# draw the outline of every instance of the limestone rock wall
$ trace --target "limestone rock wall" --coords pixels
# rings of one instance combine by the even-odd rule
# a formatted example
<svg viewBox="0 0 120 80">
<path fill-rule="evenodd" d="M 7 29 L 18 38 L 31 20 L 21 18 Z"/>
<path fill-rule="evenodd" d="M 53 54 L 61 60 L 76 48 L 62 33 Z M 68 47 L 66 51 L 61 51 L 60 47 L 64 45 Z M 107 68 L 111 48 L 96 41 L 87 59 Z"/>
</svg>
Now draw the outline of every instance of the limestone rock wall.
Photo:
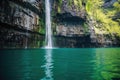
<svg viewBox="0 0 120 80">
<path fill-rule="evenodd" d="M 39 22 L 38 24 L 39 18 L 38 14 L 37 14 L 29 9 L 22 7 L 24 6 L 19 5 L 12 1 L 6 0 L 2 0 L 0 4 L 1 5 L 0 10 L 1 11 L 0 16 L 0 21 L 4 23 L 6 23 L 12 25 L 18 25 L 18 26 L 26 29 L 31 30 L 35 29 L 39 27 Z"/>
<path fill-rule="evenodd" d="M 44 36 L 41 34 L 39 32 L 41 25 L 39 21 L 40 19 L 40 13 L 41 13 L 39 8 L 40 8 L 39 4 L 38 3 L 40 2 L 32 2 L 29 0 L 1 0 L 0 5 L 0 48 L 22 48 L 29 47 L 27 48 L 39 47 L 43 46 Z"/>
</svg>

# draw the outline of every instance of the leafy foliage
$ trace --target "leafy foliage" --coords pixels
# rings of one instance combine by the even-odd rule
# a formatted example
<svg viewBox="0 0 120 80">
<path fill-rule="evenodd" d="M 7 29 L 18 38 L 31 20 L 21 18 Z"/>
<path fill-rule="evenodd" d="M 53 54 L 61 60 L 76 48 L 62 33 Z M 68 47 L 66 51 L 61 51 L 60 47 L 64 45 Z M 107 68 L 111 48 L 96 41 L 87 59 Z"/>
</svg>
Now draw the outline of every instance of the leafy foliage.
<svg viewBox="0 0 120 80">
<path fill-rule="evenodd" d="M 113 0 L 106 0 L 108 1 L 104 0 L 54 0 L 58 3 L 56 3 L 57 7 L 57 13 L 61 13 L 62 7 L 62 3 L 65 1 L 67 1 L 68 5 L 70 9 L 75 8 L 76 11 L 81 11 L 81 12 L 85 10 L 87 15 L 86 16 L 87 20 L 86 18 L 87 22 L 91 22 L 90 21 L 93 23 L 89 23 L 93 25 L 90 25 L 86 27 L 87 24 L 84 25 L 85 29 L 85 33 L 88 30 L 87 27 L 93 27 L 95 31 L 96 34 L 106 34 L 114 36 L 115 35 L 120 36 L 120 0 L 116 0 L 116 1 L 111 3 L 114 3 L 110 5 L 113 7 L 105 8 L 105 4 Z M 106 4 L 109 5 L 111 4 Z"/>
<path fill-rule="evenodd" d="M 119 12 L 120 8 L 119 2 L 118 1 L 120 1 L 120 0 L 119 0 L 116 2 L 114 3 L 114 7 L 112 8 L 106 8 L 106 10 L 103 6 L 104 4 L 104 0 L 94 0 L 90 1 L 92 0 L 87 0 L 86 5 L 86 10 L 88 15 L 88 19 L 89 17 L 93 22 L 94 20 L 94 26 L 93 26 L 95 30 L 96 34 L 100 34 L 102 31 L 103 33 L 102 34 L 107 34 L 116 35 L 120 36 L 120 27 L 119 23 L 113 20 L 112 18 L 115 14 L 115 13 Z"/>
</svg>

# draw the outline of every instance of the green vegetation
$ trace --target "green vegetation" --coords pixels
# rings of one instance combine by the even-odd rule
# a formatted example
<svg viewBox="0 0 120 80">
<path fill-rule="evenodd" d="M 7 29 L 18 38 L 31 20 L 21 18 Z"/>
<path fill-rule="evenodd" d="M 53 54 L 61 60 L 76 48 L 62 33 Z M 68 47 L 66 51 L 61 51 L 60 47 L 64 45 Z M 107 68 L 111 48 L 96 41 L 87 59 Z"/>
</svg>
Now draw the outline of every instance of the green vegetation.
<svg viewBox="0 0 120 80">
<path fill-rule="evenodd" d="M 69 6 L 71 9 L 73 4 L 77 10 L 78 11 L 82 9 L 83 7 L 82 3 L 84 3 L 84 0 L 68 0 Z"/>
<path fill-rule="evenodd" d="M 74 0 L 74 5 L 78 6 L 78 8 L 82 8 L 83 7 L 82 2 L 83 4 L 83 0 Z"/>
<path fill-rule="evenodd" d="M 62 0 L 56 0 L 56 4 L 54 5 L 57 5 L 57 12 L 60 13 L 61 12 Z"/>
<path fill-rule="evenodd" d="M 116 13 L 120 12 L 120 7 L 119 2 L 120 0 L 119 0 L 113 4 L 114 6 L 110 8 L 106 8 L 102 7 L 104 3 L 104 0 L 94 0 L 90 1 L 92 0 L 87 0 L 86 5 L 86 11 L 88 15 L 88 18 L 94 22 L 93 24 L 94 26 L 93 25 L 96 34 L 111 34 L 112 36 L 115 35 L 120 36 L 120 24 L 116 21 L 112 19 L 116 14 Z"/>
<path fill-rule="evenodd" d="M 89 28 L 87 24 L 88 23 L 84 23 L 83 28 L 84 26 L 84 33 L 86 36 L 89 32 L 88 33 L 89 29 Z"/>
<path fill-rule="evenodd" d="M 67 5 L 68 5 L 70 9 L 76 8 L 74 9 L 79 12 L 79 11 L 83 12 L 82 14 L 84 14 L 84 11 L 86 12 L 86 22 L 83 26 L 85 31 L 83 32 L 88 33 L 89 27 L 93 27 L 95 32 L 95 34 L 101 34 L 105 35 L 103 34 L 107 35 L 105 34 L 112 36 L 120 36 L 120 13 L 119 15 L 120 11 L 120 0 L 118 0 L 111 5 L 111 7 L 104 7 L 105 0 L 66 0 L 67 2 L 66 6 Z M 63 0 L 55 0 L 55 2 L 53 6 L 55 10 L 52 10 L 52 16 L 56 16 L 56 13 L 60 13 L 62 12 Z M 40 22 L 40 27 L 39 32 L 44 34 L 45 32 L 45 27 L 44 27 L 45 25 L 44 20 L 40 19 L 39 24 Z M 53 28 L 54 28 L 53 31 L 54 31 L 53 33 L 55 34 L 55 26 L 56 22 L 53 21 L 53 25 L 54 23 Z M 87 25 L 90 24 L 92 25 Z"/>
<path fill-rule="evenodd" d="M 39 24 L 40 26 L 39 33 L 45 34 L 45 23 L 43 19 L 39 19 Z"/>
</svg>

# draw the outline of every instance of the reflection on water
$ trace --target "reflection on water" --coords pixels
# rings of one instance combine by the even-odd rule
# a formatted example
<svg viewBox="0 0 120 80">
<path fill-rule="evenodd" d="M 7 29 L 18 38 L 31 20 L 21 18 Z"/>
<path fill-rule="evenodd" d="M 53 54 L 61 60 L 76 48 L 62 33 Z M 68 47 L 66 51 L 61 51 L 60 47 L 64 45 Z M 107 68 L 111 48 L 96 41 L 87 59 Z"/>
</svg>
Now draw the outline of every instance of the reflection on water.
<svg viewBox="0 0 120 80">
<path fill-rule="evenodd" d="M 120 48 L 101 48 L 95 49 L 97 48 L 76 49 L 67 49 L 63 48 L 65 49 L 51 49 L 53 50 L 47 49 L 31 49 L 5 50 L 0 50 L 0 80 L 120 80 Z"/>
<path fill-rule="evenodd" d="M 43 68 L 44 68 L 45 76 L 43 79 L 40 80 L 53 80 L 52 76 L 53 78 L 53 71 L 52 73 L 53 65 L 52 53 L 52 49 L 47 49 L 45 53 L 45 61 L 46 61 L 44 65 L 40 66 Z"/>
<path fill-rule="evenodd" d="M 120 80 L 120 49 L 110 48 L 112 49 L 95 49 L 96 53 L 95 51 L 96 55 L 96 60 L 95 58 L 96 64 L 96 75 L 97 75 L 96 79 L 101 80 Z"/>
</svg>

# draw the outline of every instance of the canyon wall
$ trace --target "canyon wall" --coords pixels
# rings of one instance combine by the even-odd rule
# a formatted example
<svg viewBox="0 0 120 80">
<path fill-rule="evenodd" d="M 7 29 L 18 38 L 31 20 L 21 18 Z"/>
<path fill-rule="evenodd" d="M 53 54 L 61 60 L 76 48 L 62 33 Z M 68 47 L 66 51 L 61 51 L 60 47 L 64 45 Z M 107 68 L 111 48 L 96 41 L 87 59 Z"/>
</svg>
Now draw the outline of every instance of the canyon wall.
<svg viewBox="0 0 120 80">
<path fill-rule="evenodd" d="M 1 0 L 0 5 L 0 48 L 8 48 L 6 47 L 13 48 L 18 48 L 33 47 L 31 48 L 35 47 L 39 47 L 43 45 L 42 41 L 44 40 L 44 35 L 39 33 L 40 31 L 41 26 L 40 22 L 41 10 L 40 11 L 38 2 L 31 3 L 30 0 L 26 1 L 28 0 Z"/>
<path fill-rule="evenodd" d="M 120 45 L 120 17 L 119 13 L 120 11 L 119 0 L 91 0 L 93 1 L 87 0 L 50 0 L 51 2 L 51 14 L 52 26 L 53 38 L 54 46 L 59 47 L 71 47 L 76 48 L 81 47 L 79 48 L 90 47 L 119 47 Z M 45 42 L 44 35 L 45 37 L 45 4 L 44 0 L 1 0 L 0 7 L 0 48 L 8 48 L 6 47 L 13 48 L 26 48 L 24 47 L 33 48 L 38 48 L 43 46 Z"/>
</svg>

